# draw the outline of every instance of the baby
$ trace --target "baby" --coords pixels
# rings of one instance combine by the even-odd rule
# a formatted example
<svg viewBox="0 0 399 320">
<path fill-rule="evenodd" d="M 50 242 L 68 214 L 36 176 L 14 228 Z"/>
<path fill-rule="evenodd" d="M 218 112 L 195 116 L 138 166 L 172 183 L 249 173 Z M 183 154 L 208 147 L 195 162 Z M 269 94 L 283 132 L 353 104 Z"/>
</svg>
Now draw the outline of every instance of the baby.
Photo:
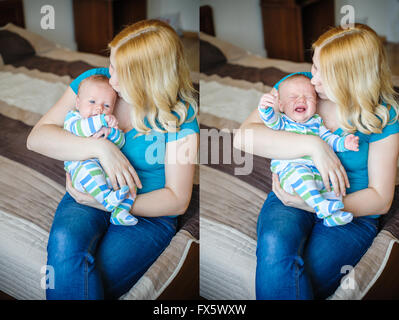
<svg viewBox="0 0 399 320">
<path fill-rule="evenodd" d="M 94 75 L 83 80 L 80 84 L 76 100 L 76 105 L 75 110 L 70 111 L 66 116 L 64 123 L 64 129 L 78 136 L 89 137 L 100 131 L 109 133 L 107 138 L 120 148 L 122 148 L 125 142 L 124 133 L 117 128 L 118 123 L 113 113 L 117 95 L 108 82 L 108 78 L 102 75 Z M 130 194 L 128 186 L 121 186 L 120 190 L 114 191 L 109 180 L 97 159 L 90 159 L 85 161 L 65 161 L 64 165 L 66 170 L 71 176 L 73 187 L 82 192 L 86 192 L 91 195 L 111 213 L 110 222 L 116 225 L 135 225 L 138 220 L 129 213 L 134 200 Z"/>
<path fill-rule="evenodd" d="M 287 78 L 279 85 L 279 99 L 270 94 L 266 94 L 262 96 L 258 109 L 261 118 L 266 125 L 274 130 L 283 130 L 302 134 L 317 135 L 330 145 L 335 152 L 358 151 L 359 138 L 352 134 L 341 137 L 333 134 L 325 127 L 320 116 L 316 114 L 316 93 L 308 77 L 296 74 Z M 341 211 L 344 207 L 341 196 L 337 197 L 334 192 L 328 192 L 324 185 L 320 174 L 309 157 L 304 157 L 293 160 L 271 160 L 271 171 L 278 174 L 281 186 L 285 191 L 291 194 L 297 193 L 308 205 L 315 209 L 318 218 L 323 219 L 323 224 L 329 227 L 346 224 L 352 221 L 353 216 L 350 212 Z M 272 106 L 280 111 L 276 112 Z"/>
</svg>

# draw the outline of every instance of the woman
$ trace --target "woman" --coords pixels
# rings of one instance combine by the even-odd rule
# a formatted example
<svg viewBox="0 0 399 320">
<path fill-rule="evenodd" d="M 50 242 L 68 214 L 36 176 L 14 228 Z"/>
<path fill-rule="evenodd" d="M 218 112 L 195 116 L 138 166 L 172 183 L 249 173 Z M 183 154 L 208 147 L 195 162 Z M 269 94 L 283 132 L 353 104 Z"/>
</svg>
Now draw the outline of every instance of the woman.
<svg viewBox="0 0 399 320">
<path fill-rule="evenodd" d="M 115 226 L 109 223 L 109 213 L 89 195 L 74 190 L 67 175 L 67 192 L 57 208 L 51 230 L 48 245 L 48 264 L 54 268 L 55 276 L 54 289 L 47 289 L 47 299 L 92 299 L 117 298 L 130 289 L 162 252 L 175 234 L 177 216 L 185 212 L 191 199 L 198 135 L 197 108 L 181 42 L 173 29 L 161 21 L 149 20 L 139 22 L 125 28 L 108 44 L 111 50 L 109 70 L 105 68 L 89 70 L 74 80 L 60 99 L 40 120 L 29 135 L 27 143 L 29 149 L 59 160 L 83 160 L 97 157 L 108 176 L 114 189 L 127 185 L 132 193 L 139 187 L 131 212 L 139 220 L 136 226 L 128 227 Z M 77 89 L 81 80 L 93 74 L 105 74 L 110 78 L 109 82 L 119 96 L 114 112 L 120 127 L 125 133 L 126 142 L 121 152 L 112 142 L 98 137 L 82 138 L 73 135 L 62 129 L 65 116 L 75 103 Z"/>
<path fill-rule="evenodd" d="M 264 126 L 256 109 L 242 125 L 235 139 L 235 146 L 249 151 L 251 146 L 238 144 L 247 129 L 253 130 L 253 152 L 264 157 L 278 159 L 292 159 L 304 156 L 311 156 L 322 177 L 324 184 L 329 187 L 330 183 L 337 194 L 343 194 L 345 210 L 354 214 L 355 219 L 347 225 L 328 228 L 299 197 L 288 194 L 281 189 L 277 176 L 273 176 L 273 191 L 268 196 L 259 215 L 257 229 L 258 240 L 257 245 L 256 293 L 258 299 L 325 299 L 334 292 L 348 267 L 354 267 L 371 244 L 378 231 L 378 215 L 384 214 L 389 210 L 393 197 L 399 146 L 398 104 L 394 101 L 394 92 L 383 47 L 376 33 L 365 25 L 357 24 L 351 28 L 334 27 L 322 35 L 313 45 L 314 52 L 311 79 L 318 96 L 317 113 L 322 117 L 327 128 L 338 135 L 345 131 L 359 136 L 359 151 L 335 154 L 319 137 L 270 130 Z"/>
</svg>

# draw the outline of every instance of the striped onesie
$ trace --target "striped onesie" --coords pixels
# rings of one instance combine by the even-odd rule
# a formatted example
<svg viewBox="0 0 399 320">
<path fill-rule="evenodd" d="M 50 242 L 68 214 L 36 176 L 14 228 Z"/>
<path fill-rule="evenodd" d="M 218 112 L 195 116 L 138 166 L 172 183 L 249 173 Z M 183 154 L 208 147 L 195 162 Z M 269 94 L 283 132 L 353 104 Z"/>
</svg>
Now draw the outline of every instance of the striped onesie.
<svg viewBox="0 0 399 320">
<path fill-rule="evenodd" d="M 318 218 L 323 219 L 323 224 L 330 227 L 349 223 L 353 218 L 353 214 L 340 210 L 344 208 L 341 196 L 337 197 L 334 192 L 328 192 L 323 183 L 321 176 L 310 157 L 306 156 L 298 159 L 288 160 L 271 160 L 271 172 L 278 174 L 281 186 L 285 191 L 291 194 L 297 193 L 308 205 L 315 209 Z M 283 113 L 276 113 L 272 107 L 263 108 L 258 107 L 259 114 L 265 125 L 274 130 L 283 130 L 303 134 L 320 136 L 336 152 L 343 152 L 348 151 L 344 146 L 345 137 L 341 137 L 330 132 L 324 125 L 320 116 L 316 114 L 304 123 L 299 123 L 292 120 Z"/>
<path fill-rule="evenodd" d="M 129 213 L 134 200 L 130 194 L 128 186 L 122 186 L 120 190 L 114 191 L 109 180 L 97 159 L 91 159 L 83 161 L 64 161 L 64 169 L 71 175 L 72 184 L 78 191 L 88 193 L 91 195 L 111 213 L 110 222 L 116 225 L 135 225 L 138 220 Z M 64 123 L 64 129 L 78 136 L 85 137 L 90 137 L 103 127 L 108 127 L 104 114 L 102 114 L 87 118 L 82 118 L 79 112 L 75 110 L 67 113 Z M 111 127 L 111 132 L 107 138 L 120 148 L 122 148 L 125 142 L 124 132 Z"/>
</svg>

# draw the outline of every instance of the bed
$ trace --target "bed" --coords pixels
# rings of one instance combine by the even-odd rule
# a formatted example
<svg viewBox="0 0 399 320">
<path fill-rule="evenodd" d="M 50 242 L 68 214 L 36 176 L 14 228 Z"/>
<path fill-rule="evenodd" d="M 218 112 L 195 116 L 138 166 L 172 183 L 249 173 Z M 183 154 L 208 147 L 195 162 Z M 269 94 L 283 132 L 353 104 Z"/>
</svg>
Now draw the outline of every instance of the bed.
<svg viewBox="0 0 399 320">
<path fill-rule="evenodd" d="M 270 91 L 273 84 L 289 73 L 300 71 L 310 71 L 311 65 L 307 63 L 300 63 L 260 57 L 209 34 L 200 32 L 200 53 L 201 61 L 199 78 L 200 92 L 201 157 L 200 166 L 200 295 L 206 299 L 228 300 L 255 299 L 256 237 L 257 216 L 271 188 L 270 160 L 253 155 L 253 171 L 247 169 L 245 164 L 250 163 L 251 155 L 233 149 L 232 144 L 233 133 L 253 110 L 257 105 L 262 93 Z M 395 191 L 395 198 L 389 213 L 382 217 L 380 231 L 369 249 L 356 266 L 350 270 L 343 270 L 344 277 L 340 286 L 328 299 L 399 299 L 399 277 L 397 271 L 399 264 L 399 185 Z M 219 159 L 211 158 L 211 145 L 215 148 L 212 152 L 219 155 Z M 394 77 L 395 87 L 398 92 L 399 82 L 398 77 Z M 215 143 L 211 144 L 212 139 L 219 142 L 219 146 L 215 147 Z"/>
<path fill-rule="evenodd" d="M 26 139 L 32 127 L 40 118 L 59 98 L 72 80 L 84 71 L 96 67 L 106 67 L 110 64 L 106 57 L 69 50 L 13 24 L 10 23 L 0 28 L 0 210 L 0 291 L 16 299 L 45 299 L 45 291 L 41 281 L 45 281 L 46 249 L 48 236 L 55 210 L 65 191 L 65 175 L 62 162 L 48 158 L 27 150 Z M 197 175 L 189 208 L 186 213 L 178 218 L 178 231 L 167 248 L 137 283 L 119 299 L 196 299 L 198 294 L 199 225 L 199 191 Z M 187 39 L 192 47 L 193 39 Z"/>
</svg>

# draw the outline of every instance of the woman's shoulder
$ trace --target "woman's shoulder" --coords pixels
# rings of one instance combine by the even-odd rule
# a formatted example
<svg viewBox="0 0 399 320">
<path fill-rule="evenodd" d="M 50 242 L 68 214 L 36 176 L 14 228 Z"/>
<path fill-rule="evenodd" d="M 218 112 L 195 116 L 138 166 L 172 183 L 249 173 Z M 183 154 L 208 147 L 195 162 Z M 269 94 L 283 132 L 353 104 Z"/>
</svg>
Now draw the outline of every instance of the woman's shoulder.
<svg viewBox="0 0 399 320">
<path fill-rule="evenodd" d="M 70 86 L 73 91 L 77 94 L 79 85 L 81 81 L 93 75 L 97 75 L 99 74 L 107 76 L 109 78 L 110 78 L 109 69 L 107 68 L 94 68 L 86 71 L 81 74 L 71 82 Z"/>
<path fill-rule="evenodd" d="M 187 113 L 185 121 L 180 125 L 180 129 L 178 132 L 174 133 L 167 133 L 167 142 L 175 141 L 191 134 L 198 133 L 200 132 L 199 128 L 198 121 L 196 116 L 194 107 L 190 104 L 186 102 L 182 101 L 186 106 L 187 108 Z M 172 113 L 180 119 L 179 115 L 177 113 L 173 112 Z"/>
<path fill-rule="evenodd" d="M 370 135 L 370 142 L 374 142 L 385 138 L 393 134 L 399 133 L 399 124 L 397 114 L 397 110 L 393 107 L 383 102 L 382 105 L 387 108 L 389 109 L 389 119 L 387 124 L 383 129 L 381 133 L 374 133 Z"/>
</svg>

